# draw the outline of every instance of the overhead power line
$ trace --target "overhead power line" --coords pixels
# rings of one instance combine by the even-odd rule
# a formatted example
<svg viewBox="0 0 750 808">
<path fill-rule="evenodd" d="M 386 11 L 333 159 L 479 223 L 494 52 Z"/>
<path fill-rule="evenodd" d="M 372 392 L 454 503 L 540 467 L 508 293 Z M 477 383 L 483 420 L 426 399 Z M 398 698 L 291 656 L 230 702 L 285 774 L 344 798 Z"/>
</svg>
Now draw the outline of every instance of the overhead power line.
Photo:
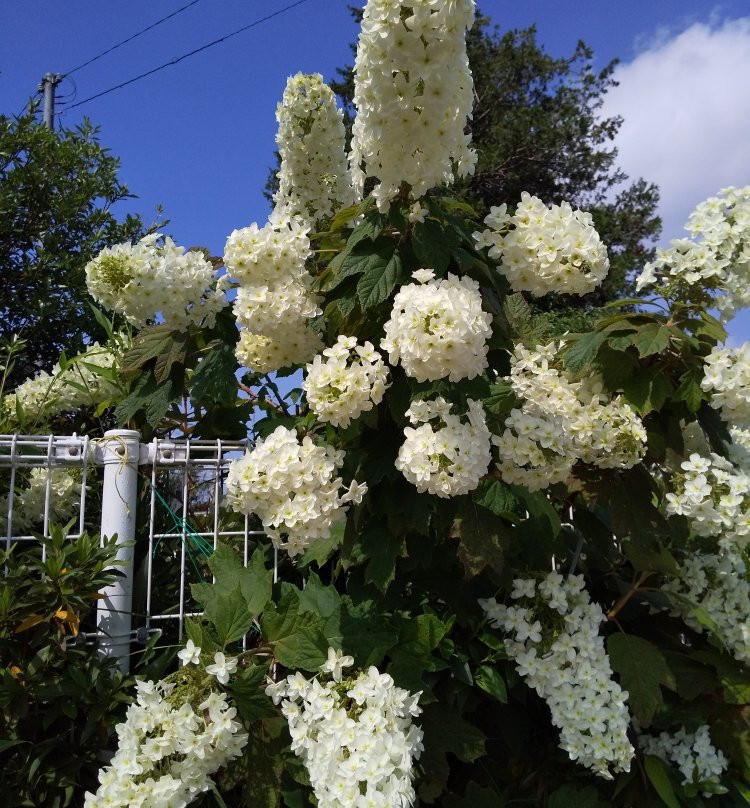
<svg viewBox="0 0 750 808">
<path fill-rule="evenodd" d="M 106 55 L 132 41 L 138 37 L 179 14 L 200 1 L 201 0 L 192 0 L 192 1 L 129 37 L 95 56 L 62 75 L 67 76 L 91 64 Z"/>
<path fill-rule="evenodd" d="M 191 56 L 195 55 L 242 33 L 309 1 L 310 0 L 298 0 L 278 10 L 254 21 L 247 25 L 180 56 L 172 59 L 152 69 L 108 89 L 86 98 L 79 102 L 67 106 L 65 112 L 127 86 L 156 73 L 170 66 L 175 65 Z"/>
</svg>

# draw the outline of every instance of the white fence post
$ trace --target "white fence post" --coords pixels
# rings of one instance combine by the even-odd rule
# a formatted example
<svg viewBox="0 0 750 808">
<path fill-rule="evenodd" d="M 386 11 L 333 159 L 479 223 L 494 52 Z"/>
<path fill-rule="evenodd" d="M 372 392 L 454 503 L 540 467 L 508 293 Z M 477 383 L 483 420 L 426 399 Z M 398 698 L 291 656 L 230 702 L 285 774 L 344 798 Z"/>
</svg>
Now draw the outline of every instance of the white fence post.
<svg viewBox="0 0 750 808">
<path fill-rule="evenodd" d="M 126 577 L 119 577 L 115 583 L 103 590 L 103 597 L 97 610 L 97 626 L 100 633 L 100 649 L 103 656 L 116 657 L 123 672 L 128 673 L 130 664 L 131 616 L 132 609 L 133 567 L 138 468 L 140 447 L 138 431 L 129 430 L 110 430 L 105 433 L 101 448 L 101 462 L 104 466 L 104 475 L 102 495 L 101 532 L 102 538 L 117 535 L 117 550 L 116 559 L 121 562 L 116 568 Z"/>
</svg>

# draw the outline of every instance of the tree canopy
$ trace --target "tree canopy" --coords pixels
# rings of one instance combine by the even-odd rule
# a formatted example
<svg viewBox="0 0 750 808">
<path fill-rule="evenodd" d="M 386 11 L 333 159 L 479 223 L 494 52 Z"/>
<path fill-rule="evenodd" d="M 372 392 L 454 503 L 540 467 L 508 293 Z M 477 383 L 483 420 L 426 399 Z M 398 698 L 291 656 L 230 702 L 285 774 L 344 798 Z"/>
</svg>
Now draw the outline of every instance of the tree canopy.
<svg viewBox="0 0 750 808">
<path fill-rule="evenodd" d="M 87 120 L 73 128 L 49 129 L 39 124 L 36 103 L 18 117 L 0 116 L 0 341 L 17 334 L 26 342 L 22 351 L 18 352 L 10 385 L 42 369 L 50 370 L 62 350 L 81 351 L 86 341 L 104 336 L 89 305 L 84 270 L 86 263 L 106 246 L 140 237 L 144 233 L 141 217 L 130 215 L 119 221 L 110 210 L 115 203 L 133 196 L 118 178 L 119 159 L 99 143 L 98 129 Z"/>
</svg>

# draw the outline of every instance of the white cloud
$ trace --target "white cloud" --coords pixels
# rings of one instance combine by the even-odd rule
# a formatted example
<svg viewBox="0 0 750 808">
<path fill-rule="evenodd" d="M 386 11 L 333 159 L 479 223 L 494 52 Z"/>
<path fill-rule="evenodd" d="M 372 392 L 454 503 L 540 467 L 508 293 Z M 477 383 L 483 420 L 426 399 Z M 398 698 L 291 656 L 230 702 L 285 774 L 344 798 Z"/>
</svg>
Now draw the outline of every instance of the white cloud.
<svg viewBox="0 0 750 808">
<path fill-rule="evenodd" d="M 721 22 L 695 23 L 681 33 L 670 36 L 662 32 L 630 62 L 619 66 L 614 74 L 619 86 L 610 91 L 603 111 L 605 115 L 623 115 L 624 122 L 616 141 L 620 166 L 633 178 L 641 176 L 658 184 L 661 191 L 660 213 L 664 221 L 663 242 L 684 235 L 682 228 L 694 205 L 726 185 L 750 185 L 750 16 Z"/>
</svg>

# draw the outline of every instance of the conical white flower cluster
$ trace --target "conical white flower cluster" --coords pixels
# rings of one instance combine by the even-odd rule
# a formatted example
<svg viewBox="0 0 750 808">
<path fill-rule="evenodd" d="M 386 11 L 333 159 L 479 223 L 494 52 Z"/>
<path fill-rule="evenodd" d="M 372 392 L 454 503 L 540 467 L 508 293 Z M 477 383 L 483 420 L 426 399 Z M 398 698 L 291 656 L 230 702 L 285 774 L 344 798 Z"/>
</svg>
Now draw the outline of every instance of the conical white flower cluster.
<svg viewBox="0 0 750 808">
<path fill-rule="evenodd" d="M 565 480 L 578 460 L 605 468 L 629 468 L 639 462 L 645 453 L 647 435 L 642 423 L 633 409 L 621 399 L 608 400 L 595 376 L 574 382 L 570 373 L 557 369 L 557 347 L 554 342 L 531 350 L 519 344 L 511 357 L 511 383 L 513 391 L 522 401 L 522 407 L 513 409 L 505 422 L 505 430 L 501 435 L 493 437 L 499 456 L 498 468 L 507 483 L 524 485 L 534 491 Z"/>
<path fill-rule="evenodd" d="M 720 410 L 725 421 L 737 427 L 750 427 L 750 343 L 745 342 L 738 348 L 715 346 L 706 358 L 704 368 L 704 377 L 701 382 L 701 389 L 710 393 L 712 406 Z"/>
<path fill-rule="evenodd" d="M 350 177 L 346 154 L 343 116 L 336 106 L 334 94 L 320 74 L 307 75 L 298 73 L 288 79 L 282 100 L 277 107 L 276 116 L 279 126 L 276 138 L 280 157 L 280 167 L 277 175 L 279 186 L 274 198 L 275 207 L 291 215 L 298 215 L 313 227 L 340 207 L 354 204 L 356 200 Z"/>
<path fill-rule="evenodd" d="M 666 494 L 666 511 L 668 515 L 682 515 L 688 519 L 693 530 L 700 536 L 721 536 L 722 544 L 727 545 L 738 540 L 745 543 L 750 532 L 750 475 L 736 469 L 725 459 L 715 454 L 705 457 L 693 452 L 681 465 L 682 472 L 674 476 L 672 483 L 674 491 Z"/>
<path fill-rule="evenodd" d="M 241 330 L 236 352 L 238 360 L 249 368 L 264 373 L 308 361 L 323 348 L 322 342 L 310 325 L 310 319 L 321 313 L 316 300 L 310 292 L 312 278 L 306 270 L 305 263 L 310 254 L 309 229 L 299 217 L 290 217 L 281 212 L 275 212 L 263 228 L 254 223 L 248 227 L 233 231 L 227 240 L 224 258 L 228 273 L 241 282 L 234 303 L 234 312 Z"/>
<path fill-rule="evenodd" d="M 417 798 L 412 785 L 414 760 L 418 759 L 423 749 L 421 730 L 411 720 L 422 712 L 417 703 L 421 693 L 413 694 L 396 686 L 392 678 L 372 667 L 354 677 L 342 678 L 342 668 L 352 665 L 354 660 L 330 649 L 328 661 L 321 670 L 325 673 L 308 680 L 299 672 L 267 687 L 266 692 L 281 709 L 287 721 L 292 740 L 291 748 L 304 761 L 319 808 L 409 808 Z"/>
<path fill-rule="evenodd" d="M 27 531 L 31 528 L 41 528 L 43 523 L 48 482 L 48 468 L 35 468 L 30 471 L 25 487 L 13 497 L 13 512 L 12 525 L 13 535 L 18 535 Z M 75 514 L 79 506 L 81 494 L 81 484 L 80 473 L 77 469 L 63 468 L 51 468 L 49 472 L 50 497 L 48 518 L 49 522 L 64 524 Z M 4 495 L 0 497 L 0 535 L 7 535 L 8 496 Z"/>
<path fill-rule="evenodd" d="M 389 352 L 390 365 L 400 362 L 406 374 L 420 381 L 435 380 L 447 377 L 453 382 L 476 377 L 487 367 L 487 341 L 491 334 L 491 315 L 481 309 L 482 300 L 478 283 L 469 277 L 460 278 L 449 273 L 447 278 L 436 282 L 432 269 L 419 269 L 411 276 L 418 282 L 402 286 L 395 297 L 390 318 L 385 325 L 385 335 L 380 344 L 381 349 Z"/>
<path fill-rule="evenodd" d="M 101 305 L 122 315 L 137 328 L 154 321 L 160 312 L 165 324 L 177 329 L 186 329 L 190 324 L 212 326 L 217 314 L 226 304 L 225 296 L 228 285 L 226 277 L 216 279 L 213 266 L 200 251 L 188 251 L 176 245 L 171 238 L 155 233 L 146 236 L 135 244 L 125 243 L 106 248 L 85 267 L 88 291 Z"/>
<path fill-rule="evenodd" d="M 672 599 L 673 613 L 681 616 L 688 625 L 697 632 L 706 632 L 706 626 L 700 623 L 694 615 L 693 605 L 701 608 L 716 625 L 725 643 L 737 660 L 750 666 L 750 592 L 750 579 L 745 561 L 737 551 L 729 548 L 719 554 L 697 553 L 690 555 L 682 562 L 679 577 L 669 579 L 661 588 L 665 593 L 678 595 L 679 599 Z"/>
<path fill-rule="evenodd" d="M 480 401 L 468 400 L 468 414 L 463 418 L 452 412 L 450 403 L 439 397 L 433 401 L 419 400 L 413 402 L 405 414 L 416 428 L 406 427 L 404 431 L 406 439 L 399 451 L 395 465 L 417 489 L 421 493 L 426 491 L 442 498 L 447 498 L 467 493 L 477 487 L 482 476 L 486 474 L 491 460 L 490 432 L 486 425 L 484 410 Z"/>
<path fill-rule="evenodd" d="M 208 791 L 213 785 L 210 776 L 231 760 L 240 756 L 249 738 L 236 718 L 236 709 L 230 706 L 224 693 L 212 692 L 194 708 L 190 703 L 175 697 L 173 684 L 162 681 L 157 683 L 142 681 L 137 683 L 137 702 L 128 708 L 125 722 L 117 725 L 118 749 L 110 764 L 99 773 L 100 785 L 95 794 L 87 793 L 83 808 L 185 808 L 198 794 Z"/>
<path fill-rule="evenodd" d="M 657 260 L 646 265 L 637 280 L 637 290 L 657 284 L 663 287 L 668 283 L 680 295 L 690 297 L 691 287 L 695 287 L 701 294 L 712 293 L 716 295 L 714 302 L 724 322 L 730 320 L 738 310 L 750 306 L 750 185 L 743 188 L 729 187 L 721 190 L 718 195 L 701 202 L 690 216 L 686 228 L 690 232 L 691 238 L 673 240 L 669 249 L 657 251 Z"/>
<path fill-rule="evenodd" d="M 17 407 L 22 410 L 27 421 L 35 422 L 67 412 L 71 412 L 82 406 L 94 407 L 111 397 L 118 389 L 111 372 L 116 364 L 116 354 L 107 346 L 101 346 L 95 341 L 85 352 L 70 359 L 64 371 L 57 363 L 50 373 L 43 371 L 19 385 L 14 391 L 3 398 L 1 407 L 3 417 L 15 422 Z M 96 368 L 101 368 L 103 372 L 98 372 Z"/>
<path fill-rule="evenodd" d="M 254 448 L 242 458 L 231 462 L 227 478 L 227 499 L 233 510 L 245 514 L 257 514 L 275 545 L 286 550 L 293 556 L 303 551 L 315 539 L 327 538 L 332 525 L 344 519 L 348 501 L 360 502 L 367 488 L 353 481 L 347 491 L 341 493 L 342 479 L 336 475 L 344 460 L 344 452 L 327 445 L 317 446 L 308 435 L 299 442 L 295 431 L 280 426 L 264 440 L 260 438 Z"/>
<path fill-rule="evenodd" d="M 551 292 L 584 295 L 594 290 L 605 278 L 609 270 L 607 250 L 594 227 L 591 214 L 580 210 L 573 210 L 569 203 L 547 206 L 538 198 L 523 191 L 521 201 L 512 217 L 506 213 L 506 204 L 492 209 L 485 222 L 489 229 L 473 235 L 479 247 L 489 247 L 489 257 L 501 260 L 501 269 L 508 279 L 514 291 L 527 291 L 539 297 Z"/>
<path fill-rule="evenodd" d="M 719 784 L 722 776 L 729 764 L 724 754 L 713 745 L 710 736 L 710 729 L 708 725 L 703 725 L 694 732 L 687 732 L 684 727 L 672 734 L 663 731 L 659 736 L 639 735 L 639 745 L 644 754 L 653 755 L 667 762 L 675 764 L 683 777 L 682 784 Z M 711 797 L 713 792 L 705 791 L 704 796 Z"/>
<path fill-rule="evenodd" d="M 454 171 L 460 176 L 473 173 L 476 157 L 465 129 L 473 104 L 473 84 L 466 51 L 465 34 L 474 22 L 475 0 L 368 0 L 364 10 L 354 69 L 354 102 L 357 112 L 352 131 L 351 167 L 355 186 L 361 195 L 367 177 L 378 178 L 373 194 L 381 210 L 386 210 L 404 182 L 411 187 L 410 196 L 415 201 L 436 185 L 452 182 Z"/>
<path fill-rule="evenodd" d="M 566 577 L 552 571 L 540 582 L 530 579 L 515 579 L 511 597 L 520 605 L 504 606 L 493 598 L 479 601 L 493 626 L 512 636 L 505 640 L 506 651 L 515 662 L 517 671 L 549 705 L 553 723 L 560 731 L 560 746 L 575 760 L 607 779 L 612 779 L 611 771 L 628 771 L 634 752 L 627 735 L 630 719 L 626 703 L 628 695 L 612 678 L 612 670 L 598 629 L 605 616 L 599 605 L 591 601 L 584 585 L 583 576 L 573 575 Z"/>
<path fill-rule="evenodd" d="M 340 335 L 333 347 L 327 348 L 306 367 L 307 374 L 302 384 L 307 396 L 307 402 L 319 420 L 330 423 L 337 427 L 347 427 L 351 421 L 381 402 L 387 386 L 388 370 L 381 356 L 368 341 L 360 346 L 354 337 Z"/>
</svg>

